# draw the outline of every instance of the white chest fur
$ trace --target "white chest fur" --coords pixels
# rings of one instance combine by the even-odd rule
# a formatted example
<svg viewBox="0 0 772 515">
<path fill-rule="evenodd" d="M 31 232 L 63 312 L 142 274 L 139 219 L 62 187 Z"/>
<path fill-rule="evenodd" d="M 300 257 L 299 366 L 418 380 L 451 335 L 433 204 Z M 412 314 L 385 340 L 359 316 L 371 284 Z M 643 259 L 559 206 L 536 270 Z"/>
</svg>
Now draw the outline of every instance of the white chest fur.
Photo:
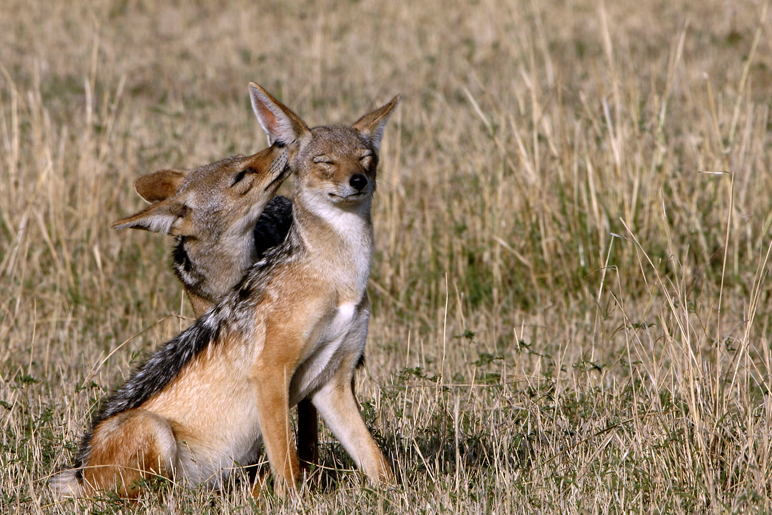
<svg viewBox="0 0 772 515">
<path fill-rule="evenodd" d="M 293 405 L 317 387 L 325 383 L 339 366 L 345 356 L 354 355 L 358 358 L 363 352 L 367 334 L 369 312 L 353 303 L 344 303 L 338 306 L 330 318 L 316 345 L 302 365 L 298 369 L 293 378 L 291 388 L 291 401 Z"/>
<path fill-rule="evenodd" d="M 314 214 L 331 231 L 337 234 L 338 240 L 333 243 L 328 240 L 315 241 L 309 245 L 314 251 L 321 252 L 325 257 L 322 261 L 332 269 L 327 272 L 339 272 L 346 277 L 336 278 L 336 282 L 341 279 L 347 282 L 354 281 L 363 293 L 369 274 L 373 248 L 372 226 L 369 220 L 370 204 L 369 199 L 354 208 L 344 209 L 333 204 L 328 200 L 314 195 L 310 195 L 302 200 L 309 212 Z"/>
<path fill-rule="evenodd" d="M 351 338 L 353 332 L 359 330 L 362 318 L 366 328 L 367 323 L 367 315 L 366 311 L 363 318 L 362 314 L 355 303 L 347 302 L 338 306 L 327 326 L 322 333 L 322 337 L 318 343 L 316 353 L 320 358 L 324 355 L 331 357 L 338 353 L 347 353 L 359 350 L 355 347 L 364 343 Z M 329 361 L 329 357 L 327 360 L 320 360 L 324 362 Z"/>
<path fill-rule="evenodd" d="M 356 305 L 351 302 L 342 304 L 337 308 L 337 312 L 334 318 L 331 329 L 337 332 L 348 329 L 354 320 L 356 312 Z"/>
</svg>

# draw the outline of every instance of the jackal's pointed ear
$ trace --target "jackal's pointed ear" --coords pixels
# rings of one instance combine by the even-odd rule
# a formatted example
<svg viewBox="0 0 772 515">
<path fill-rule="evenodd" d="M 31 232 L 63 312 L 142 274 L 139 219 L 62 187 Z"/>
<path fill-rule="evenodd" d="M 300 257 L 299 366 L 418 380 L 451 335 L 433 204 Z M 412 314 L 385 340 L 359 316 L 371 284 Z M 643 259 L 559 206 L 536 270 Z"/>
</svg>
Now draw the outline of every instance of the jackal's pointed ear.
<svg viewBox="0 0 772 515">
<path fill-rule="evenodd" d="M 149 203 L 159 202 L 167 199 L 177 194 L 186 177 L 188 172 L 184 170 L 165 169 L 138 177 L 134 182 L 134 188 L 137 194 L 144 200 Z"/>
<path fill-rule="evenodd" d="M 111 228 L 118 229 L 132 228 L 176 236 L 182 236 L 191 235 L 193 226 L 190 216 L 190 209 L 179 201 L 169 199 L 154 204 L 132 216 L 112 223 Z"/>
<path fill-rule="evenodd" d="M 251 82 L 249 86 L 250 96 L 253 110 L 261 126 L 268 136 L 269 145 L 279 142 L 289 145 L 309 131 L 307 125 L 295 114 L 288 108 L 279 102 L 260 86 Z"/>
<path fill-rule="evenodd" d="M 376 150 L 380 150 L 380 145 L 384 132 L 385 126 L 393 110 L 399 102 L 401 97 L 397 95 L 387 104 L 364 116 L 357 121 L 353 126 L 358 131 L 369 138 Z"/>
</svg>

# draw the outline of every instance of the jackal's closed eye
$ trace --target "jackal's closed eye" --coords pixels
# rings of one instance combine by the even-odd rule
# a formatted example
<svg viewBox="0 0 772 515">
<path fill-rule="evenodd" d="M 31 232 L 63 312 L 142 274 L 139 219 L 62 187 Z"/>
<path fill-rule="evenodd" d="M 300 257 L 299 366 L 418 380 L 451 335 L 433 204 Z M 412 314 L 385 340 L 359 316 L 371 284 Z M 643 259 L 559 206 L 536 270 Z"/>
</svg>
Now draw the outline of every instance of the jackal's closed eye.
<svg viewBox="0 0 772 515">
<path fill-rule="evenodd" d="M 234 178 L 233 182 L 231 186 L 234 186 L 240 182 L 246 175 L 248 173 L 249 169 L 245 169 L 238 173 Z"/>
<path fill-rule="evenodd" d="M 317 156 L 313 158 L 313 162 L 316 164 L 325 164 L 334 165 L 334 161 L 328 156 L 324 155 L 322 156 Z"/>
</svg>

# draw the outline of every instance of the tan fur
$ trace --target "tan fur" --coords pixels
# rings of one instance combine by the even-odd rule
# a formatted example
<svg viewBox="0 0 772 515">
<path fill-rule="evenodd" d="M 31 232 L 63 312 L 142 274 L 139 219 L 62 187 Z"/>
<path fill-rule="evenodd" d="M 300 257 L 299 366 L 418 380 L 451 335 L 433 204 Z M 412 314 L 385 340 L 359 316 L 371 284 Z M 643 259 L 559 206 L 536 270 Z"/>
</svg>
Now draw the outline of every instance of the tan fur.
<svg viewBox="0 0 772 515">
<path fill-rule="evenodd" d="M 371 481 L 390 481 L 393 477 L 389 465 L 364 424 L 352 392 L 351 379 L 365 345 L 370 306 L 365 291 L 372 258 L 373 241 L 370 205 L 375 187 L 376 155 L 385 124 L 399 98 L 359 120 L 353 127 L 338 126 L 309 129 L 299 118 L 258 86 L 250 85 L 253 105 L 272 142 L 288 145 L 290 168 L 296 173 L 294 223 L 284 247 L 251 269 L 241 287 L 203 317 L 186 334 L 217 326 L 219 335 L 184 366 L 173 379 L 136 409 L 117 413 L 98 422 L 84 457 L 83 470 L 98 470 L 107 464 L 125 474 L 127 469 L 155 470 L 148 463 L 159 463 L 157 470 L 173 469 L 177 476 L 191 481 L 217 484 L 232 462 L 249 462 L 263 440 L 279 493 L 295 491 L 300 469 L 290 430 L 289 409 L 301 399 L 309 396 L 334 434 Z M 142 369 L 116 395 L 139 388 Z M 107 488 L 112 473 L 95 480 L 98 487 Z M 170 428 L 175 440 L 171 450 L 166 448 Z M 185 333 L 168 345 L 185 341 Z M 139 416 L 141 430 L 131 421 Z"/>
<path fill-rule="evenodd" d="M 127 498 L 135 497 L 139 492 L 135 484 L 141 479 L 147 479 L 153 476 L 171 477 L 176 459 L 176 441 L 169 423 L 159 415 L 143 409 L 135 409 L 117 415 L 99 426 L 92 437 L 93 445 L 91 460 L 95 465 L 83 469 L 83 477 L 88 493 L 98 490 L 118 488 L 118 495 Z"/>
</svg>

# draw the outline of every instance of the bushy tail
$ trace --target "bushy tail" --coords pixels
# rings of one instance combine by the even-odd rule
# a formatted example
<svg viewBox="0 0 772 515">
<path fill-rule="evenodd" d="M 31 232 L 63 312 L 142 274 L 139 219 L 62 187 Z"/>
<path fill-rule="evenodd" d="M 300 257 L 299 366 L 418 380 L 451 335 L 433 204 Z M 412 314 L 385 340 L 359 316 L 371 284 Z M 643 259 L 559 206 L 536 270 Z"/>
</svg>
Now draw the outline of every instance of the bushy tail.
<svg viewBox="0 0 772 515">
<path fill-rule="evenodd" d="M 72 497 L 81 497 L 83 492 L 82 481 L 77 474 L 77 469 L 68 469 L 54 474 L 49 481 L 49 485 L 53 491 L 55 496 L 60 499 Z"/>
</svg>

